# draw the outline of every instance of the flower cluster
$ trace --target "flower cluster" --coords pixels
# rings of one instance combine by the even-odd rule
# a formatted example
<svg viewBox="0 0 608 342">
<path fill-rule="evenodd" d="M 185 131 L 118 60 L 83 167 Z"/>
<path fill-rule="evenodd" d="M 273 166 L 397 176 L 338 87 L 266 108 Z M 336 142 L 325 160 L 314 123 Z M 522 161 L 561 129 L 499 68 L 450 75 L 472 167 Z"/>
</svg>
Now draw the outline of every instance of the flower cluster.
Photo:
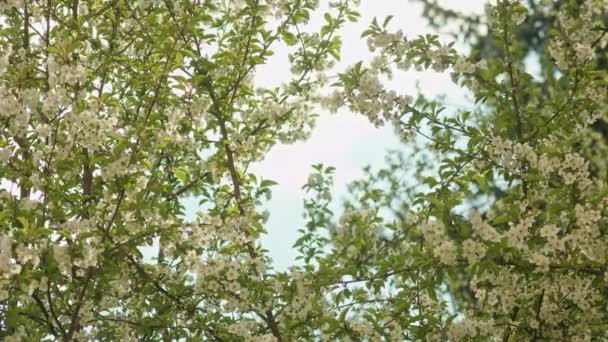
<svg viewBox="0 0 608 342">
<path fill-rule="evenodd" d="M 319 32 L 306 31 L 319 2 L 282 0 L 216 2 L 204 7 L 193 1 L 143 1 L 131 3 L 0 1 L 0 181 L 0 339 L 7 340 L 190 340 L 281 341 L 314 340 L 367 341 L 440 340 L 606 340 L 607 226 L 608 198 L 605 81 L 608 77 L 601 57 L 608 42 L 603 0 L 591 0 L 525 7 L 520 1 L 507 0 L 488 5 L 482 19 L 443 9 L 432 2 L 422 2 L 435 25 L 443 19 L 458 21 L 466 39 L 475 43 L 466 56 L 434 34 L 411 37 L 388 29 L 391 18 L 373 22 L 363 35 L 373 56 L 333 77 L 329 71 L 339 57 L 341 42 L 336 33 L 347 20 L 357 20 L 356 0 L 331 1 Z M 317 104 L 333 113 L 343 108 L 364 115 L 375 126 L 391 123 L 402 137 L 418 135 L 429 145 L 408 147 L 408 158 L 387 161 L 388 166 L 356 183 L 337 220 L 331 204 L 331 167 L 318 166 L 303 188 L 315 194 L 305 201 L 306 224 L 294 246 L 300 254 L 298 264 L 284 272 L 275 270 L 260 241 L 268 215 L 260 208 L 274 183 L 248 172 L 250 162 L 262 160 L 273 144 L 305 140 L 314 128 Z M 443 100 L 402 94 L 386 86 L 394 73 L 413 69 L 452 74 L 452 80 L 471 91 L 473 109 L 447 109 Z M 253 75 L 280 41 L 289 47 L 290 81 L 272 89 L 258 88 Z M 199 201 L 198 214 L 192 218 L 182 200 L 192 194 Z M 526 56 L 539 56 L 539 74 L 531 77 Z"/>
</svg>

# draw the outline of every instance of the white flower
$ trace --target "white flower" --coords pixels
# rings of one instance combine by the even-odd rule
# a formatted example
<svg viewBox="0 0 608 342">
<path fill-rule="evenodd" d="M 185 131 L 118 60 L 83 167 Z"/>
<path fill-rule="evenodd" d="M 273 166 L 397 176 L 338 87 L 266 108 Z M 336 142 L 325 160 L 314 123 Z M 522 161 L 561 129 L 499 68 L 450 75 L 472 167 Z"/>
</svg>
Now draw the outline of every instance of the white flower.
<svg viewBox="0 0 608 342">
<path fill-rule="evenodd" d="M 387 33 L 381 33 L 379 34 L 374 36 L 374 42 L 377 47 L 382 48 L 383 48 L 391 44 L 393 40 L 391 36 Z"/>
<path fill-rule="evenodd" d="M 463 256 L 467 259 L 469 263 L 473 264 L 478 262 L 485 256 L 486 250 L 485 246 L 483 244 L 471 239 L 468 239 L 463 242 L 462 248 L 463 246 Z"/>
<path fill-rule="evenodd" d="M 433 254 L 439 258 L 440 262 L 446 265 L 456 265 L 458 256 L 457 251 L 457 247 L 453 241 L 449 240 L 445 240 L 433 249 Z"/>
<path fill-rule="evenodd" d="M 340 92 L 336 90 L 335 91 L 331 93 L 332 94 L 326 97 L 322 97 L 320 101 L 321 106 L 329 110 L 330 112 L 335 113 L 342 106 L 343 106 L 345 101 L 343 93 Z"/>
<path fill-rule="evenodd" d="M 11 158 L 12 154 L 12 149 L 9 147 L 3 147 L 5 148 L 0 148 L 0 161 L 5 162 L 6 162 Z"/>
<path fill-rule="evenodd" d="M 9 46 L 5 48 L 5 50 L 4 54 L 0 56 L 0 76 L 1 76 L 5 73 L 7 68 L 9 65 L 9 58 L 12 53 L 12 47 L 10 44 Z"/>
<path fill-rule="evenodd" d="M 469 219 L 472 225 L 472 228 L 475 235 L 480 237 L 481 240 L 485 241 L 498 242 L 500 239 L 500 234 L 489 224 L 482 219 L 480 214 L 476 209 L 470 213 Z"/>
<path fill-rule="evenodd" d="M 46 138 L 50 137 L 52 130 L 51 132 L 51 127 L 47 124 L 41 124 L 36 127 L 36 131 L 41 138 Z"/>
<path fill-rule="evenodd" d="M 577 58 L 579 62 L 585 62 L 590 60 L 593 58 L 594 52 L 593 48 L 589 45 L 581 43 L 576 43 L 574 47 L 576 55 Z"/>
<path fill-rule="evenodd" d="M 459 58 L 455 64 L 454 67 L 454 71 L 458 73 L 467 74 L 472 74 L 476 71 L 477 67 L 476 63 L 471 63 L 462 58 Z"/>
<path fill-rule="evenodd" d="M 365 96 L 378 96 L 383 87 L 380 81 L 377 76 L 367 73 L 362 76 L 359 84 L 360 86 L 359 91 Z"/>
<path fill-rule="evenodd" d="M 525 21 L 527 14 L 527 13 L 523 11 L 518 11 L 514 13 L 513 13 L 511 17 L 511 19 L 515 25 L 519 25 L 523 23 Z"/>
<path fill-rule="evenodd" d="M 446 236 L 443 225 L 437 221 L 430 221 L 422 227 L 422 232 L 425 238 L 425 242 L 431 246 L 435 246 L 439 244 L 443 241 L 446 240 Z"/>
</svg>

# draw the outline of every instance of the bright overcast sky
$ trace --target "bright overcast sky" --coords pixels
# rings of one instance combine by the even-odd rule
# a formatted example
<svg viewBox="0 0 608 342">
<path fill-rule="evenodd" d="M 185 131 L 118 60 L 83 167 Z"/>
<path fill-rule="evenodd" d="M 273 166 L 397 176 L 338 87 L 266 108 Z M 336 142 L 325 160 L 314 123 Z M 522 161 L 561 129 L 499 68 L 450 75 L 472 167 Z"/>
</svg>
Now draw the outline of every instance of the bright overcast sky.
<svg viewBox="0 0 608 342">
<path fill-rule="evenodd" d="M 271 150 L 264 160 L 254 165 L 251 169 L 256 175 L 279 182 L 273 189 L 273 197 L 265 207 L 270 211 L 270 217 L 267 225 L 268 235 L 262 238 L 263 246 L 268 249 L 277 269 L 282 270 L 293 264 L 296 254 L 292 247 L 297 237 L 297 230 L 305 225 L 302 217 L 304 193 L 301 189 L 311 171 L 311 164 L 320 163 L 336 167 L 334 193 L 335 206 L 339 205 L 346 192 L 346 185 L 362 175 L 362 169 L 365 165 L 382 166 L 386 150 L 401 147 L 391 127 L 377 129 L 363 117 L 342 110 L 336 114 L 322 113 L 311 136 L 307 141 L 289 145 L 278 145 Z M 407 38 L 432 31 L 421 16 L 421 6 L 415 2 L 404 0 L 362 0 L 360 11 L 362 18 L 358 24 L 347 23 L 342 31 L 343 45 L 342 58 L 338 70 L 370 57 L 365 40 L 359 37 L 375 16 L 381 19 L 389 15 L 394 15 L 391 28 L 402 29 Z M 430 72 L 409 72 L 396 75 L 389 86 L 399 92 L 414 95 L 417 81 L 425 94 L 448 94 L 447 104 L 466 106 L 458 89 L 450 80 L 449 75 Z M 277 47 L 274 57 L 264 66 L 257 69 L 256 80 L 261 86 L 276 86 L 287 80 L 289 67 L 285 48 Z M 453 0 L 441 2 L 464 11 L 481 11 L 485 2 L 480 0 Z M 196 211 L 192 203 L 187 203 L 189 215 Z M 320 0 L 322 7 L 328 0 Z"/>
</svg>

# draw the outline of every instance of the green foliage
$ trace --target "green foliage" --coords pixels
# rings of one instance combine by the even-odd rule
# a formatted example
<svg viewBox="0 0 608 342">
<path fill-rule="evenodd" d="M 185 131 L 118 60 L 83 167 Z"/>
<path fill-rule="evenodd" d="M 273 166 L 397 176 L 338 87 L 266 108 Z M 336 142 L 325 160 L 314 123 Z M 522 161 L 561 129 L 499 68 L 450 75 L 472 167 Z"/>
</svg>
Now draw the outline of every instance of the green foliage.
<svg viewBox="0 0 608 342">
<path fill-rule="evenodd" d="M 7 341 L 153 340 L 218 341 L 443 341 L 605 340 L 607 328 L 608 234 L 606 215 L 608 136 L 606 91 L 608 30 L 605 0 L 538 2 L 498 1 L 479 16 L 466 15 L 423 0 L 424 15 L 434 27 L 455 27 L 455 41 L 446 41 L 434 32 L 412 38 L 390 27 L 399 17 L 376 18 L 362 34 L 374 56 L 337 73 L 331 68 L 341 55 L 340 28 L 359 19 L 355 1 L 330 1 L 327 13 L 319 13 L 317 0 L 244 1 L 186 0 L 172 1 L 0 1 L 0 207 L 0 338 Z M 362 178 L 349 185 L 349 197 L 335 213 L 332 192 L 334 168 L 317 163 L 303 188 L 305 224 L 293 247 L 298 253 L 297 263 L 287 271 L 275 271 L 261 240 L 269 213 L 259 210 L 278 184 L 248 171 L 251 163 L 262 159 L 275 144 L 306 140 L 315 123 L 317 103 L 333 112 L 341 107 L 366 116 L 373 125 L 393 125 L 407 149 L 388 153 L 385 167 L 366 167 Z M 452 80 L 470 94 L 472 109 L 462 110 L 437 99 L 401 94 L 385 87 L 384 78 L 412 69 L 451 73 Z M 259 88 L 252 80 L 257 67 L 266 63 L 279 43 L 288 49 L 292 76 L 286 84 L 272 89 Z M 184 218 L 186 196 L 200 200 L 196 218 Z M 311 16 L 323 17 L 318 32 L 307 28 Z M 456 50 L 457 41 L 472 46 L 466 55 Z M 531 55 L 539 72 L 531 74 Z"/>
</svg>

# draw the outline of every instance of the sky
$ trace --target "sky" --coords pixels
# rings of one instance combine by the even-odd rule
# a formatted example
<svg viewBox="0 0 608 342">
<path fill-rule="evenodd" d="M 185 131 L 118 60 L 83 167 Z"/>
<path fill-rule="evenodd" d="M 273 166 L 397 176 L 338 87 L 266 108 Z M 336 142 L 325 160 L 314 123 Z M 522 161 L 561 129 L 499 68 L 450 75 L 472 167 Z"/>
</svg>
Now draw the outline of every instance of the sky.
<svg viewBox="0 0 608 342">
<path fill-rule="evenodd" d="M 303 210 L 304 191 L 301 189 L 312 169 L 311 164 L 321 163 L 336 167 L 333 191 L 335 208 L 346 195 L 346 184 L 362 176 L 362 169 L 365 165 L 382 166 L 387 149 L 403 148 L 392 127 L 375 128 L 365 117 L 343 110 L 335 114 L 321 112 L 316 127 L 308 140 L 294 144 L 274 146 L 263 160 L 253 165 L 251 171 L 264 178 L 279 182 L 274 188 L 272 198 L 264 207 L 271 213 L 266 227 L 268 234 L 262 238 L 262 243 L 269 252 L 277 270 L 284 270 L 295 262 L 296 252 L 291 248 L 298 236 L 297 229 L 304 227 Z M 382 19 L 390 14 L 394 16 L 390 28 L 402 29 L 407 38 L 433 32 L 421 15 L 421 6 L 414 1 L 400 0 L 362 0 L 360 10 L 362 17 L 357 24 L 347 24 L 341 32 L 343 43 L 342 58 L 336 69 L 340 70 L 361 60 L 369 60 L 370 53 L 364 40 L 359 37 L 375 17 Z M 389 87 L 403 94 L 415 95 L 417 82 L 426 95 L 447 94 L 447 103 L 466 108 L 461 91 L 452 82 L 447 73 L 441 74 L 433 72 L 409 72 L 396 74 Z M 278 46 L 273 57 L 263 66 L 257 69 L 255 81 L 262 86 L 275 86 L 288 79 L 288 65 L 285 48 Z M 464 11 L 481 12 L 485 2 L 480 0 L 453 0 L 440 2 L 454 8 Z M 321 0 L 321 7 L 328 0 Z"/>
<path fill-rule="evenodd" d="M 313 164 L 322 164 L 335 167 L 332 209 L 339 215 L 340 204 L 347 194 L 346 188 L 349 183 L 363 176 L 362 169 L 367 165 L 382 167 L 387 150 L 404 149 L 391 126 L 376 128 L 364 116 L 340 110 L 335 114 L 321 111 L 315 127 L 309 139 L 293 144 L 280 144 L 273 146 L 264 159 L 250 166 L 248 171 L 253 172 L 260 179 L 271 179 L 278 183 L 273 189 L 272 198 L 263 206 L 270 214 L 266 227 L 268 234 L 261 238 L 262 246 L 267 249 L 277 271 L 283 271 L 295 263 L 297 253 L 292 247 L 298 236 L 297 230 L 304 227 L 303 204 L 305 193 L 302 188 L 311 172 Z M 402 30 L 406 37 L 413 38 L 421 34 L 438 33 L 428 26 L 422 15 L 422 6 L 414 0 L 362 0 L 359 9 L 361 17 L 358 23 L 347 23 L 340 32 L 343 43 L 341 58 L 335 69 L 340 71 L 362 60 L 369 61 L 371 56 L 365 40 L 359 37 L 376 16 L 380 22 L 390 15 L 394 16 L 389 30 Z M 445 104 L 453 108 L 470 109 L 470 105 L 461 89 L 452 82 L 448 73 L 410 71 L 397 73 L 386 86 L 400 93 L 415 96 L 419 89 L 427 96 L 446 95 Z M 287 46 L 276 45 L 267 63 L 257 68 L 254 80 L 259 87 L 276 87 L 290 79 Z M 444 0 L 439 3 L 463 12 L 483 12 L 485 0 Z M 311 16 L 310 29 L 319 28 L 323 22 L 322 13 L 327 10 L 328 0 L 320 0 L 320 14 Z M 193 218 L 199 210 L 196 199 L 185 199 L 186 218 Z M 152 258 L 157 247 L 156 241 L 154 245 L 140 248 L 147 259 Z M 452 39 L 440 33 L 446 42 Z"/>
</svg>

